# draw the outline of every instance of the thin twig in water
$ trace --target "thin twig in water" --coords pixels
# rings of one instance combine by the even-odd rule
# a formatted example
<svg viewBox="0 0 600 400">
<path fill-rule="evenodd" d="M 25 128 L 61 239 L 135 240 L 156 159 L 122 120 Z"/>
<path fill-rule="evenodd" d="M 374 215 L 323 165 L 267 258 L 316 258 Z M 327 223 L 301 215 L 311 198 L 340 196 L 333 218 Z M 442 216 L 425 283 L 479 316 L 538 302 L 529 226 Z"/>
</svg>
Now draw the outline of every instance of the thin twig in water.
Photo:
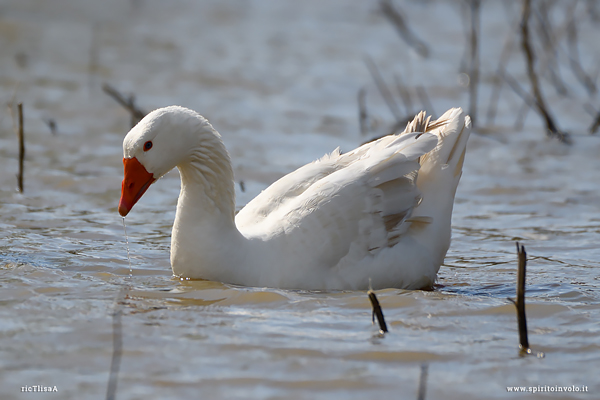
<svg viewBox="0 0 600 400">
<path fill-rule="evenodd" d="M 546 125 L 548 136 L 557 138 L 564 143 L 570 143 L 570 139 L 568 135 L 558 129 L 546 106 L 538 81 L 534 66 L 534 62 L 535 58 L 533 49 L 530 43 L 529 21 L 531 6 L 531 0 L 523 0 L 522 16 L 521 23 L 521 42 L 526 61 L 528 75 L 536 102 L 536 106 L 539 113 L 542 117 Z"/>
<path fill-rule="evenodd" d="M 400 110 L 391 92 L 388 88 L 383 79 L 376 65 L 369 56 L 365 57 L 365 62 L 373 78 L 380 93 L 397 122 L 402 118 Z"/>
<path fill-rule="evenodd" d="M 419 387 L 418 391 L 417 400 L 425 400 L 426 392 L 426 387 L 428 375 L 428 364 L 425 363 L 421 365 L 421 372 L 419 382 Z"/>
<path fill-rule="evenodd" d="M 527 255 L 524 247 L 517 242 L 518 265 L 517 286 L 517 295 L 516 300 L 508 298 L 515 305 L 517 312 L 519 332 L 519 347 L 522 354 L 530 354 L 531 350 L 529 347 L 526 318 L 525 309 L 525 294 L 526 272 L 526 267 Z"/>
<path fill-rule="evenodd" d="M 366 90 L 364 87 L 359 90 L 358 95 L 359 117 L 359 123 L 360 131 L 361 135 L 365 135 L 369 133 L 368 118 L 368 113 L 366 105 Z"/>
<path fill-rule="evenodd" d="M 18 186 L 19 192 L 23 193 L 24 189 L 24 183 L 23 185 L 24 175 L 24 169 L 25 147 L 24 132 L 23 111 L 23 107 L 22 103 L 18 103 L 18 127 L 19 149 L 19 163 L 18 182 Z"/>
<path fill-rule="evenodd" d="M 469 86 L 470 103 L 469 108 L 469 114 L 474 125 L 477 122 L 477 113 L 479 73 L 479 51 L 478 36 L 480 28 L 480 0 L 470 0 L 471 27 L 470 36 L 470 51 Z"/>
<path fill-rule="evenodd" d="M 427 58 L 429 54 L 429 50 L 427 45 L 416 37 L 409 29 L 402 14 L 395 8 L 390 0 L 380 0 L 380 7 L 385 17 L 393 24 L 401 38 L 423 58 Z"/>
<path fill-rule="evenodd" d="M 145 117 L 146 113 L 140 109 L 135 105 L 135 97 L 132 95 L 126 97 L 117 90 L 105 82 L 102 87 L 103 91 L 112 98 L 116 101 L 131 114 L 131 127 L 135 126 L 139 121 Z"/>
<path fill-rule="evenodd" d="M 122 314 L 123 312 L 122 307 L 129 290 L 129 286 L 123 286 L 119 293 L 115 307 L 115 310 L 113 314 L 113 349 L 109 379 L 107 389 L 106 400 L 114 400 L 116 397 L 118 378 L 122 354 Z"/>
<path fill-rule="evenodd" d="M 377 298 L 375 294 L 371 289 L 367 293 L 373 308 L 372 315 L 373 324 L 376 316 L 377 318 L 380 329 L 380 331 L 384 333 L 388 332 L 387 326 L 383 314 L 381 307 Z"/>
</svg>

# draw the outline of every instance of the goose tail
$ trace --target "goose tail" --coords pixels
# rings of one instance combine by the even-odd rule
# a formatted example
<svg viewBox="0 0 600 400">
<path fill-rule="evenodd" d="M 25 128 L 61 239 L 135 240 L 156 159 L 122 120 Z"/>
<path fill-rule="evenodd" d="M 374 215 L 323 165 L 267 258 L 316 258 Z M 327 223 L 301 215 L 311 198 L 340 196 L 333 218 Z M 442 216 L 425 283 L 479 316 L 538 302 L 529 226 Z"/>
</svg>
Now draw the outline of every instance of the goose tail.
<svg viewBox="0 0 600 400">
<path fill-rule="evenodd" d="M 407 126 L 407 130 L 430 132 L 438 137 L 438 143 L 431 151 L 420 157 L 419 161 L 420 165 L 416 184 L 422 195 L 422 201 L 414 211 L 413 218 L 430 221 L 425 228 L 415 233 L 416 237 L 422 235 L 421 239 L 425 242 L 438 244 L 431 251 L 441 264 L 450 245 L 451 227 L 451 218 L 456 190 L 462 174 L 462 169 L 465 157 L 467 143 L 471 130 L 471 118 L 460 108 L 454 108 L 449 110 L 436 120 L 432 121 L 422 112 Z M 419 229 L 417 224 L 414 229 Z"/>
</svg>

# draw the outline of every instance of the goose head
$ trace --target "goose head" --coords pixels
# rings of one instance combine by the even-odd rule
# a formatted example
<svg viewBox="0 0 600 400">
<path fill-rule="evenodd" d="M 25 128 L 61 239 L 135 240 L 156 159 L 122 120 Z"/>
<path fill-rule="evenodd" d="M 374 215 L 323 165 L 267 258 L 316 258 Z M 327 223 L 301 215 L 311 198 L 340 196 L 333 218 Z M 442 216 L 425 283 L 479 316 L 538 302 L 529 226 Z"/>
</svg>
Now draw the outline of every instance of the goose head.
<svg viewBox="0 0 600 400">
<path fill-rule="evenodd" d="M 128 132 L 123 142 L 123 148 L 124 178 L 122 182 L 122 191 L 118 209 L 121 216 L 125 217 L 136 203 L 153 183 L 172 169 L 191 161 L 195 150 L 203 143 L 204 139 L 217 137 L 220 142 L 219 136 L 207 120 L 196 112 L 179 106 L 170 106 L 152 111 Z"/>
</svg>

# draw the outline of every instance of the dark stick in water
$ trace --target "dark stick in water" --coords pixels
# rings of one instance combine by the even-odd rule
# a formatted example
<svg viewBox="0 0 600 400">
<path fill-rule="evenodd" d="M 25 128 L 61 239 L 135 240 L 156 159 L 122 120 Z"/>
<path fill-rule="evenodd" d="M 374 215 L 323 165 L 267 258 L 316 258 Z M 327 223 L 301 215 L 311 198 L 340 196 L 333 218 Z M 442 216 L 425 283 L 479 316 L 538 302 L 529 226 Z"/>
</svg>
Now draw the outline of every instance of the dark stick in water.
<svg viewBox="0 0 600 400">
<path fill-rule="evenodd" d="M 131 116 L 131 123 L 132 127 L 136 125 L 139 121 L 145 117 L 146 113 L 140 109 L 135 105 L 135 96 L 131 95 L 132 96 L 127 97 L 122 94 L 116 89 L 105 82 L 102 87 L 103 91 L 112 98 L 116 101 L 124 108 L 130 112 Z"/>
<path fill-rule="evenodd" d="M 529 25 L 529 19 L 531 11 L 531 0 L 523 0 L 521 27 L 521 43 L 527 67 L 527 72 L 532 88 L 533 94 L 536 100 L 536 107 L 539 114 L 545 123 L 548 137 L 557 137 L 561 142 L 569 144 L 571 141 L 569 135 L 559 130 L 551 115 L 543 97 L 536 72 L 534 67 L 535 59 L 533 48 L 531 44 Z"/>
<path fill-rule="evenodd" d="M 480 0 L 470 0 L 470 7 L 471 26 L 470 37 L 470 57 L 471 55 L 469 73 L 470 77 L 469 84 L 469 95 L 470 99 L 469 108 L 469 114 L 475 124 L 477 120 L 477 113 L 479 74 L 479 42 L 478 40 L 480 28 Z"/>
<path fill-rule="evenodd" d="M 25 146 L 24 139 L 23 114 L 23 107 L 22 103 L 18 103 L 18 126 L 19 148 L 19 161 L 18 184 L 19 192 L 23 193 L 24 189 L 23 185 L 24 169 Z"/>
<path fill-rule="evenodd" d="M 517 300 L 509 299 L 516 306 L 518 321 L 520 345 L 519 345 L 521 352 L 527 354 L 531 353 L 528 340 L 526 316 L 525 311 L 525 292 L 526 270 L 526 265 L 527 255 L 524 247 L 517 242 L 518 265 L 517 286 Z"/>
<path fill-rule="evenodd" d="M 376 315 L 378 322 L 381 331 L 384 333 L 388 332 L 387 326 L 383 314 L 382 309 L 377 298 L 375 294 L 371 289 L 367 293 L 372 305 L 373 311 L 372 315 L 373 323 Z"/>
</svg>

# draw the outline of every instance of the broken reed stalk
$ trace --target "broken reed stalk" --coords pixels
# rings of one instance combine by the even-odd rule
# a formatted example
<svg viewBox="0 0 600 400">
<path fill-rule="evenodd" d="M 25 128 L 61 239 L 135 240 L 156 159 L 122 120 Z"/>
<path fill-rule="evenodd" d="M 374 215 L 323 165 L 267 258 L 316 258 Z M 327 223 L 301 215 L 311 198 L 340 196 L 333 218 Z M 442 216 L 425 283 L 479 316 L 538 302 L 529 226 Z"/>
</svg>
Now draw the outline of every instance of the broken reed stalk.
<svg viewBox="0 0 600 400">
<path fill-rule="evenodd" d="M 418 391 L 417 400 L 425 400 L 426 390 L 426 386 L 428 375 L 428 363 L 427 365 L 426 363 L 421 365 L 421 372 L 419 382 L 419 387 Z"/>
<path fill-rule="evenodd" d="M 23 107 L 22 103 L 18 103 L 18 127 L 19 149 L 19 163 L 18 182 L 18 186 L 19 192 L 23 193 L 24 189 L 23 178 L 24 180 L 24 167 L 25 149 L 24 132 L 23 111 Z"/>
<path fill-rule="evenodd" d="M 477 122 L 477 104 L 479 76 L 479 53 L 478 36 L 480 28 L 480 0 L 470 0 L 471 27 L 470 36 L 470 54 L 469 91 L 470 98 L 469 113 L 474 125 Z"/>
<path fill-rule="evenodd" d="M 372 314 L 372 320 L 374 324 L 375 317 L 376 315 L 380 329 L 380 331 L 384 333 L 388 332 L 387 326 L 383 314 L 382 309 L 377 298 L 375 294 L 371 289 L 367 293 L 373 309 Z"/>
<path fill-rule="evenodd" d="M 116 89 L 105 82 L 102 87 L 103 91 L 117 102 L 131 114 L 131 127 L 135 126 L 139 121 L 145 117 L 146 113 L 140 109 L 135 105 L 135 96 L 131 95 L 132 96 L 127 97 L 122 94 Z"/>
<path fill-rule="evenodd" d="M 106 400 L 114 400 L 116 396 L 118 377 L 122 355 L 122 348 L 123 344 L 122 337 L 122 312 L 123 314 L 122 306 L 124 303 L 129 287 L 125 286 L 120 290 L 117 300 L 114 313 L 113 314 L 113 351 L 112 355 L 109 379 L 107 389 Z"/>
<path fill-rule="evenodd" d="M 557 138 L 564 143 L 570 143 L 570 138 L 566 133 L 559 131 L 552 117 L 549 112 L 544 100 L 539 84 L 537 75 L 534 68 L 535 58 L 532 46 L 530 41 L 529 22 L 531 11 L 531 0 L 523 0 L 522 16 L 521 23 L 521 43 L 527 66 L 527 72 L 532 88 L 533 93 L 536 100 L 536 107 L 539 113 L 542 117 L 546 125 L 548 136 Z"/>
<path fill-rule="evenodd" d="M 519 347 L 522 353 L 528 354 L 532 352 L 529 347 L 526 318 L 525 309 L 525 292 L 526 270 L 527 255 L 524 247 L 517 242 L 518 265 L 517 284 L 517 295 L 516 300 L 508 298 L 515 305 L 517 312 L 519 332 L 519 339 L 520 343 Z"/>
</svg>

